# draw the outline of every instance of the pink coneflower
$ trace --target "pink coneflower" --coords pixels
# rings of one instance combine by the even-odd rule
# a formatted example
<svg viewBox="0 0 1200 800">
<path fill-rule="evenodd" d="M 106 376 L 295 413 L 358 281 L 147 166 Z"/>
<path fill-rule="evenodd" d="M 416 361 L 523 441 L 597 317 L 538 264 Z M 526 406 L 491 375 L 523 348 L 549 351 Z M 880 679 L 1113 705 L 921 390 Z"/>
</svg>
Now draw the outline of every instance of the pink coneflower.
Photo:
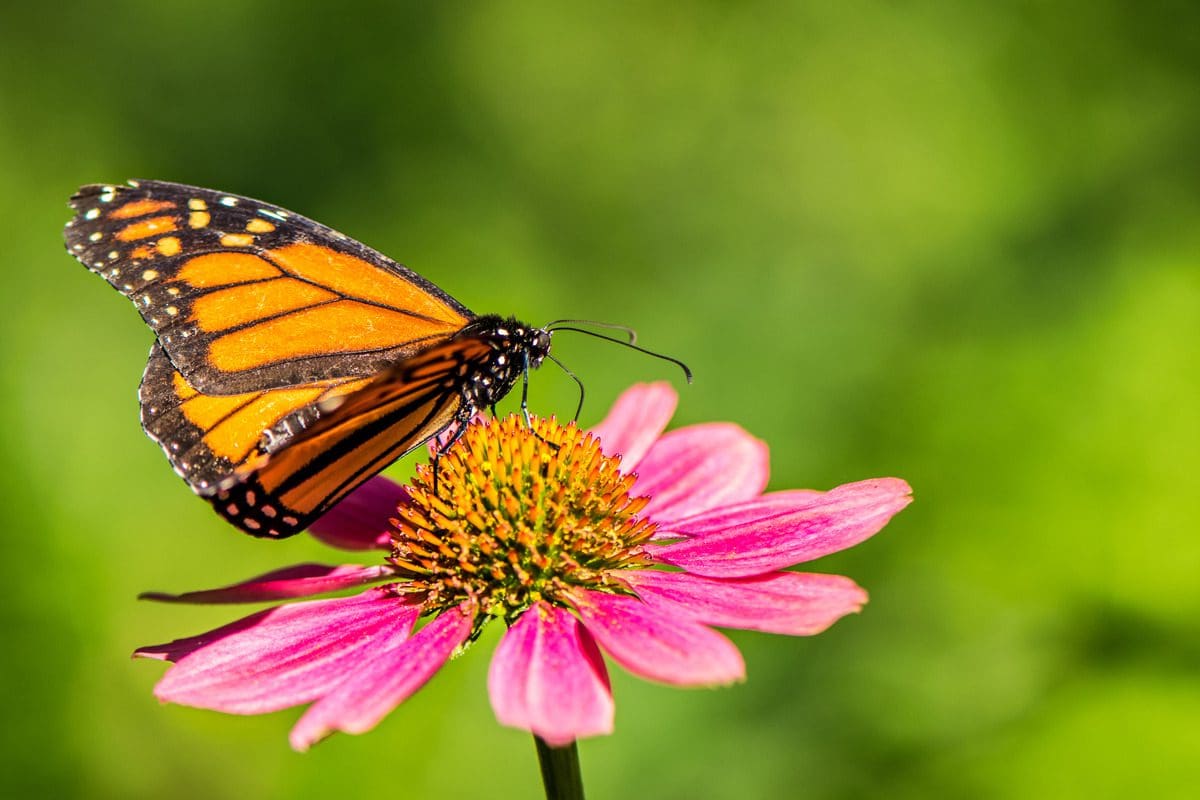
<svg viewBox="0 0 1200 800">
<path fill-rule="evenodd" d="M 633 386 L 591 433 L 536 417 L 529 428 L 516 417 L 473 423 L 440 462 L 436 495 L 431 468 L 422 466 L 407 489 L 381 477 L 367 483 L 313 527 L 315 536 L 342 547 L 386 550 L 385 564 L 373 566 L 300 565 L 217 590 L 154 598 L 190 602 L 246 602 L 298 598 L 380 582 L 357 595 L 281 605 L 196 637 L 138 650 L 136 655 L 175 662 L 155 688 L 159 700 L 249 715 L 312 703 L 291 732 L 292 747 L 303 750 L 333 731 L 366 732 L 429 679 L 493 618 L 509 626 L 491 661 L 487 690 L 499 722 L 530 731 L 553 748 L 612 730 L 614 705 L 602 652 L 639 677 L 679 686 L 728 685 L 745 677 L 741 654 L 714 626 L 796 635 L 816 634 L 866 602 L 866 593 L 847 577 L 782 570 L 849 547 L 877 532 L 911 500 L 908 484 L 895 478 L 860 481 L 825 492 L 798 490 L 763 494 L 768 474 L 767 447 L 734 424 L 697 424 L 663 434 L 677 399 L 667 384 Z"/>
</svg>

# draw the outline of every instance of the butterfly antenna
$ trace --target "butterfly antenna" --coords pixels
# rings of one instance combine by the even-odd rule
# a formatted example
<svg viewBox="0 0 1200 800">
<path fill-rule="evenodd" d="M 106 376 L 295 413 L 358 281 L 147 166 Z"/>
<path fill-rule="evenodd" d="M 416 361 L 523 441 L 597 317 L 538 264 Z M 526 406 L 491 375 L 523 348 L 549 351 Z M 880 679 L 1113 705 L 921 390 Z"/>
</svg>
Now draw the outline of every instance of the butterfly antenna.
<svg viewBox="0 0 1200 800">
<path fill-rule="evenodd" d="M 573 421 L 577 423 L 584 404 L 585 392 L 584 385 L 579 377 L 571 370 L 560 361 L 552 355 L 547 354 L 547 358 L 557 365 L 561 369 L 576 383 L 579 389 L 579 400 Z"/>
<path fill-rule="evenodd" d="M 643 348 L 635 344 L 589 330 L 568 326 L 562 326 L 554 329 L 560 331 L 571 331 L 580 333 L 621 345 L 650 356 L 675 364 L 684 372 L 687 381 L 690 385 L 693 380 L 693 375 L 689 367 L 682 361 L 673 357 Z"/>
<path fill-rule="evenodd" d="M 546 325 L 544 329 L 549 332 L 557 326 L 565 324 L 579 324 L 588 325 L 601 328 L 621 331 L 625 333 L 628 340 L 628 344 L 636 344 L 637 338 L 637 331 L 631 327 L 619 324 L 599 321 L 579 319 L 560 319 L 551 322 Z"/>
</svg>

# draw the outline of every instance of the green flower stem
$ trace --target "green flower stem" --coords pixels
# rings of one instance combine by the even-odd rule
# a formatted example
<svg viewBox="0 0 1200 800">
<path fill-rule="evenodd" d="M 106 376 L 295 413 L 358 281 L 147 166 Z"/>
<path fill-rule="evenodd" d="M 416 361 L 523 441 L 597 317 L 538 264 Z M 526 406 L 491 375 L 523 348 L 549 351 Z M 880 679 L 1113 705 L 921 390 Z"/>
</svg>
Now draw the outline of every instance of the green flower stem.
<svg viewBox="0 0 1200 800">
<path fill-rule="evenodd" d="M 584 795 L 576 743 L 572 742 L 568 746 L 557 748 L 551 747 L 539 737 L 534 736 L 547 800 L 584 800 Z"/>
</svg>

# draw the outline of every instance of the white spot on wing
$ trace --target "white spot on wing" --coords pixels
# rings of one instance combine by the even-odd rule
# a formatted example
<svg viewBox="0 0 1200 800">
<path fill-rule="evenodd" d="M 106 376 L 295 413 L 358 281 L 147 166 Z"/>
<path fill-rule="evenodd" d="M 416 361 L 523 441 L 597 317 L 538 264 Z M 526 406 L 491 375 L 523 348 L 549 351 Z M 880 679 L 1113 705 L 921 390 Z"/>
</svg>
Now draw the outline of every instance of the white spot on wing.
<svg viewBox="0 0 1200 800">
<path fill-rule="evenodd" d="M 321 400 L 318 404 L 318 408 L 321 413 L 328 413 L 338 408 L 346 401 L 346 397 L 342 396 Z"/>
</svg>

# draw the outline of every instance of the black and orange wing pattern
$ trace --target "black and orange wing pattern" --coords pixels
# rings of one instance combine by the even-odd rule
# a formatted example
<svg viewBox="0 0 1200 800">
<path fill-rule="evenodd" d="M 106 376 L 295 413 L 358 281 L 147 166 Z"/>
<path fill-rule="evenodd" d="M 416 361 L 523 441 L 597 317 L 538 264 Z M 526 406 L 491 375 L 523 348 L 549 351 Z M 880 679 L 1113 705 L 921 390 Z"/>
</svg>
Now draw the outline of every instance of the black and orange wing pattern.
<svg viewBox="0 0 1200 800">
<path fill-rule="evenodd" d="M 250 471 L 261 461 L 267 446 L 267 432 L 279 427 L 282 421 L 290 419 L 289 430 L 281 430 L 274 437 L 279 445 L 303 429 L 306 416 L 314 420 L 319 414 L 319 404 L 366 386 L 371 378 L 342 379 L 226 395 L 205 394 L 191 386 L 171 362 L 160 344 L 156 343 L 152 349 L 139 391 L 142 427 L 163 449 L 176 471 L 198 494 L 211 495 L 235 479 L 237 474 Z"/>
<path fill-rule="evenodd" d="M 211 394 L 237 394 L 335 379 L 370 376 L 453 335 L 475 316 L 428 280 L 360 243 L 298 214 L 243 197 L 172 183 L 139 180 L 127 186 L 86 185 L 70 200 L 76 214 L 66 227 L 67 250 L 132 301 L 155 334 L 172 363 L 195 389 Z"/>
<path fill-rule="evenodd" d="M 523 370 L 539 365 L 549 348 L 549 333 L 494 316 L 477 317 L 432 283 L 369 248 L 300 215 L 247 198 L 179 184 L 143 181 L 124 186 L 85 186 L 70 201 L 77 214 L 66 227 L 67 250 L 133 301 L 157 336 L 140 388 L 143 430 L 161 446 L 177 473 L 234 525 L 255 536 L 282 537 L 299 532 L 359 484 L 454 423 L 464 424 L 476 410 L 503 398 Z"/>
<path fill-rule="evenodd" d="M 440 344 L 369 379 L 350 379 L 226 396 L 203 395 L 188 385 L 156 344 L 141 389 L 143 429 L 162 446 L 178 472 L 232 524 L 256 536 L 281 537 L 300 532 L 356 486 L 462 417 L 464 398 L 460 384 L 462 376 L 486 370 L 494 350 L 483 340 L 467 336 Z"/>
<path fill-rule="evenodd" d="M 286 536 L 304 529 L 358 485 L 454 423 L 464 424 L 476 407 L 460 389 L 462 378 L 489 372 L 494 350 L 485 340 L 467 336 L 441 344 L 382 373 L 367 386 L 351 393 L 336 394 L 316 405 L 321 415 L 283 445 L 269 447 L 258 462 L 238 474 L 238 480 L 211 498 L 216 509 L 232 523 L 257 535 Z M 267 437 L 285 435 L 297 419 L 284 419 Z"/>
</svg>

